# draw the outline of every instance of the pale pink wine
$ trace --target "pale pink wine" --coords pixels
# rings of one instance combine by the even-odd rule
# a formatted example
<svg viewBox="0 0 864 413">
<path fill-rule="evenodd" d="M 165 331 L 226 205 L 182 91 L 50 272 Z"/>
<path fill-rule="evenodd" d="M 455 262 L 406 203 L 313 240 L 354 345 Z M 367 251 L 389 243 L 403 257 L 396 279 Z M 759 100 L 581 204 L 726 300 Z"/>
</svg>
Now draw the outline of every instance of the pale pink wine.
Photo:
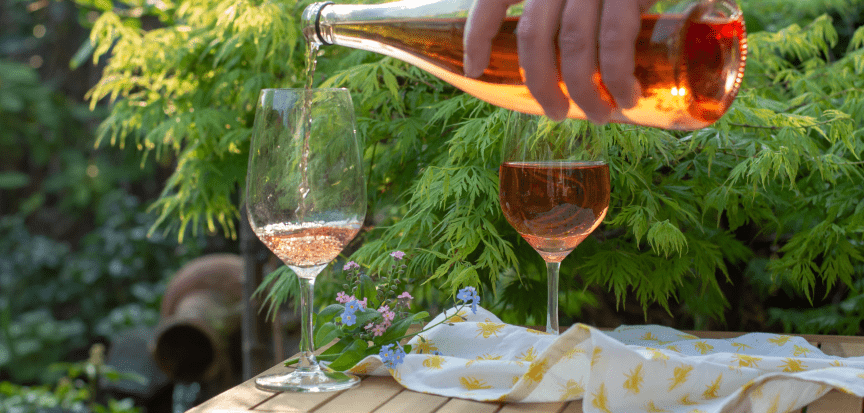
<svg viewBox="0 0 864 413">
<path fill-rule="evenodd" d="M 359 230 L 360 225 L 352 225 L 288 227 L 277 223 L 261 229 L 257 234 L 259 238 L 277 257 L 290 266 L 303 267 L 312 267 L 327 264 L 338 256 L 346 245 L 352 240 Z M 273 228 L 280 226 L 284 228 Z"/>
<path fill-rule="evenodd" d="M 549 161 L 545 162 L 505 162 L 500 168 L 500 204 L 506 219 L 547 262 L 560 262 L 600 224 L 606 215 L 610 199 L 610 182 L 608 165 L 602 162 Z"/>
</svg>

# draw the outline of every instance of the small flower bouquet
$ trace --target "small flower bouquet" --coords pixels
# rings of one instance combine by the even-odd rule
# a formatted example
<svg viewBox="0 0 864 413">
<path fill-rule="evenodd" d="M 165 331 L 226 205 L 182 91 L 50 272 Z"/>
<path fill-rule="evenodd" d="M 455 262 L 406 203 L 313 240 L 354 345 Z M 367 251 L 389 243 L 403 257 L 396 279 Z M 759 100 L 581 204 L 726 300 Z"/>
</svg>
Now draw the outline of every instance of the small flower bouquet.
<svg viewBox="0 0 864 413">
<path fill-rule="evenodd" d="M 330 369 L 340 371 L 349 370 L 368 356 L 378 355 L 387 367 L 392 368 L 401 363 L 406 353 L 411 351 L 411 345 L 402 346 L 400 342 L 426 330 L 408 333 L 410 325 L 423 322 L 430 314 L 425 311 L 411 313 L 410 306 L 412 295 L 399 285 L 403 283 L 399 278 L 406 268 L 404 251 L 395 251 L 389 254 L 394 261 L 387 273 L 382 275 L 368 275 L 363 273 L 359 264 L 351 261 L 342 267 L 346 275 L 346 282 L 336 298 L 337 303 L 327 306 L 317 314 L 313 331 L 315 347 L 319 348 L 336 339 L 340 339 L 317 357 L 319 361 L 327 362 Z M 464 302 L 457 310 L 469 304 L 475 312 L 480 298 L 473 287 L 467 287 L 459 291 L 457 298 Z M 295 364 L 298 359 L 290 359 L 285 365 Z"/>
</svg>

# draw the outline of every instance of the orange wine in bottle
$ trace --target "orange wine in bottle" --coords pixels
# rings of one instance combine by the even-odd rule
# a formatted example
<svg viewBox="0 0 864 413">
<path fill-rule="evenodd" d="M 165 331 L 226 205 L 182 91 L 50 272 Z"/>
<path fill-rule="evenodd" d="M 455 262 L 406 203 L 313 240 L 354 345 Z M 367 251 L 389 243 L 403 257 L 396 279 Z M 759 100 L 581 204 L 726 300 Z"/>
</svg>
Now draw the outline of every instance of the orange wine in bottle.
<svg viewBox="0 0 864 413">
<path fill-rule="evenodd" d="M 733 0 L 676 1 L 674 8 L 663 2 L 663 12 L 643 14 L 636 45 L 634 74 L 642 89 L 642 95 L 633 108 L 613 110 L 611 122 L 634 124 L 680 130 L 695 130 L 712 124 L 726 112 L 737 94 L 743 74 L 746 56 L 746 33 L 741 12 Z M 412 64 L 472 95 L 494 105 L 529 114 L 543 114 L 543 110 L 525 86 L 518 60 L 516 35 L 519 16 L 508 16 L 493 41 L 489 66 L 479 78 L 470 78 L 463 75 L 463 37 L 468 11 L 474 0 L 448 0 L 426 1 L 405 0 L 381 5 L 346 5 L 316 2 L 304 11 L 304 34 L 311 43 L 339 45 L 384 54 Z M 584 112 L 571 100 L 568 118 L 586 119 Z M 601 92 L 606 92 L 599 72 L 595 72 L 593 80 Z M 579 93 L 567 90 L 559 75 L 559 83 L 566 94 Z M 615 101 L 606 93 L 605 99 L 610 102 Z"/>
</svg>

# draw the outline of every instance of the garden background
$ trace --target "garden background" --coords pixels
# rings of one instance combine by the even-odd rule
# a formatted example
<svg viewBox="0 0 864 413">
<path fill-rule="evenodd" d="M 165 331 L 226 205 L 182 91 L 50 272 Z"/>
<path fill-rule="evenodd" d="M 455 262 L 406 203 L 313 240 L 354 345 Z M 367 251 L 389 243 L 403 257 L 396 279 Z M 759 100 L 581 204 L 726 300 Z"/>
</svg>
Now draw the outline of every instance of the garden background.
<svg viewBox="0 0 864 413">
<path fill-rule="evenodd" d="M 188 260 L 215 251 L 237 252 L 242 190 L 255 100 L 261 87 L 302 87 L 305 48 L 298 27 L 300 13 L 310 1 L 194 0 L 109 1 L 4 0 L 0 8 L 0 291 L 0 407 L 32 407 L 39 403 L 80 405 L 95 411 L 141 411 L 134 401 L 117 402 L 92 388 L 93 344 L 109 345 L 126 330 L 154 327 L 162 294 L 174 273 Z M 603 150 L 612 168 L 612 199 L 605 223 L 562 263 L 561 276 L 562 326 L 580 321 L 604 327 L 652 322 L 684 329 L 860 334 L 864 317 L 864 63 L 864 2 L 849 0 L 802 0 L 792 7 L 784 0 L 741 0 L 749 35 L 747 68 L 740 95 L 726 116 L 709 128 L 692 132 L 674 132 L 623 125 L 597 126 L 570 120 L 563 126 Z M 415 306 L 439 311 L 461 285 L 479 286 L 485 306 L 512 324 L 544 324 L 545 281 L 543 261 L 502 218 L 496 193 L 503 111 L 479 101 L 403 62 L 369 53 L 334 47 L 322 50 L 314 85 L 348 87 L 352 92 L 365 151 L 369 204 L 366 226 L 341 260 L 355 259 L 370 272 L 388 264 L 387 252 L 405 250 Z M 269 277 L 264 294 L 271 303 L 291 301 L 291 273 L 282 268 Z M 338 263 L 322 275 L 317 287 L 319 306 L 332 301 L 341 283 Z"/>
</svg>

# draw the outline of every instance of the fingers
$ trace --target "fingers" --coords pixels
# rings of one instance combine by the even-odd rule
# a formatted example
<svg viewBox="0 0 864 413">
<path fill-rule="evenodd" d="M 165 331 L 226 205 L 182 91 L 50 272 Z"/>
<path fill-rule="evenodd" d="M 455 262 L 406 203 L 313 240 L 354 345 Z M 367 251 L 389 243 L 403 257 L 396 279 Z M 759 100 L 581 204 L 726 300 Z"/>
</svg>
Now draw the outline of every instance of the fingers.
<svg viewBox="0 0 864 413">
<path fill-rule="evenodd" d="M 466 76 L 475 78 L 480 76 L 488 65 L 490 60 L 492 39 L 496 36 L 505 17 L 508 7 L 522 0 L 477 0 L 470 10 L 466 25 L 463 41 L 464 53 L 463 62 L 464 66 L 463 71 Z"/>
<path fill-rule="evenodd" d="M 525 5 L 517 27 L 518 31 L 518 51 L 520 66 L 524 69 L 525 83 L 532 95 L 538 102 L 548 117 L 557 121 L 563 120 L 566 116 L 569 109 L 569 102 L 558 84 L 558 64 L 555 52 L 555 42 L 561 16 L 561 12 L 564 0 L 528 0 Z"/>
<path fill-rule="evenodd" d="M 561 73 L 571 98 L 578 107 L 585 113 L 588 120 L 597 123 L 606 123 L 613 109 L 611 102 L 606 102 L 601 98 L 602 94 L 595 83 L 594 75 L 598 69 L 597 40 L 597 31 L 601 9 L 601 0 L 567 0 L 561 15 L 561 28 L 558 41 L 560 49 L 561 61 Z"/>
<path fill-rule="evenodd" d="M 564 120 L 569 109 L 569 101 L 559 86 L 558 62 L 555 53 L 555 41 L 559 43 L 561 58 L 561 75 L 573 102 L 584 111 L 588 119 L 596 123 L 605 123 L 616 106 L 620 108 L 633 108 L 641 95 L 641 88 L 635 76 L 635 44 L 641 25 L 640 11 L 649 8 L 656 0 L 527 0 L 518 27 L 518 49 L 520 65 L 524 71 L 525 83 L 548 117 L 554 120 Z M 480 77 L 489 63 L 492 41 L 497 34 L 509 6 L 521 0 L 476 0 L 469 14 L 464 37 L 464 74 L 470 77 Z M 609 95 L 599 89 L 596 76 L 598 69 Z M 614 102 L 608 101 L 610 94 Z"/>
<path fill-rule="evenodd" d="M 641 95 L 641 89 L 634 75 L 635 65 L 635 44 L 641 26 L 640 5 L 636 0 L 604 0 L 599 35 L 599 61 L 600 71 L 603 82 L 619 107 L 624 108 L 630 108 L 634 106 Z"/>
</svg>

